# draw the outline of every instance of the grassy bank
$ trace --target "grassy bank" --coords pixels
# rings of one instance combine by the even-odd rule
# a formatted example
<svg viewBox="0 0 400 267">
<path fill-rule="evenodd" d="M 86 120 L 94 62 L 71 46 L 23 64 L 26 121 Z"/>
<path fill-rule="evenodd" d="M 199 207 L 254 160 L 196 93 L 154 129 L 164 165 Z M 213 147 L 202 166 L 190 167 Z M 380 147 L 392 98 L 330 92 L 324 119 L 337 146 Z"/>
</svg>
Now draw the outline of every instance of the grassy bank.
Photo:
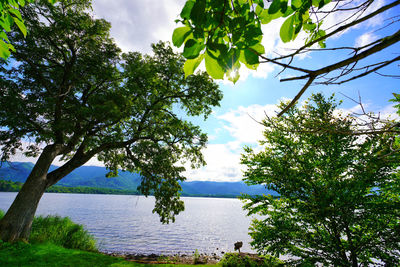
<svg viewBox="0 0 400 267">
<path fill-rule="evenodd" d="M 174 264 L 143 264 L 127 261 L 123 258 L 110 256 L 99 253 L 72 249 L 68 249 L 49 243 L 28 244 L 22 243 L 16 243 L 12 244 L 6 243 L 0 243 L 0 266 L 8 266 L 13 267 L 17 266 L 22 267 L 43 266 L 56 267 L 60 266 L 95 267 L 110 266 L 114 267 L 121 266 L 177 266 Z M 181 266 L 191 266 L 189 265 L 178 265 Z M 195 265 L 199 267 L 203 265 Z"/>
</svg>

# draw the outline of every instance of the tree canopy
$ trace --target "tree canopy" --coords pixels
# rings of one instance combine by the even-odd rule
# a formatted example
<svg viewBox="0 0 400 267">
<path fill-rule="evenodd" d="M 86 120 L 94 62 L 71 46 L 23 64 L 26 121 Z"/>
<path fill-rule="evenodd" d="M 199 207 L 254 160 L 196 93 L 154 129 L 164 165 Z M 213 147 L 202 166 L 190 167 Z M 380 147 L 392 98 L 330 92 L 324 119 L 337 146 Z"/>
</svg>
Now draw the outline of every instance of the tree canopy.
<svg viewBox="0 0 400 267">
<path fill-rule="evenodd" d="M 142 177 L 141 192 L 147 195 L 151 193 L 155 195 L 156 201 L 154 211 L 158 213 L 163 222 L 167 222 L 183 209 L 183 202 L 179 199 L 180 181 L 186 179 L 182 176 L 184 160 L 196 167 L 205 164 L 200 150 L 206 145 L 207 137 L 198 127 L 181 118 L 181 109 L 187 116 L 208 116 L 221 99 L 222 93 L 205 72 L 185 77 L 182 67 L 184 62 L 182 57 L 174 53 L 169 45 L 161 42 L 152 46 L 154 55 L 143 55 L 137 52 L 122 53 L 109 35 L 110 24 L 102 19 L 94 19 L 87 11 L 91 1 L 81 0 L 64 0 L 53 5 L 43 0 L 31 4 L 21 10 L 29 33 L 25 38 L 21 32 L 11 32 L 9 38 L 17 50 L 12 55 L 13 64 L 2 61 L 0 67 L 0 87 L 2 91 L 0 99 L 0 139 L 1 161 L 6 160 L 19 149 L 24 149 L 26 155 L 40 157 L 13 204 L 0 224 L 0 237 L 4 239 L 17 239 L 29 235 L 29 217 L 35 210 L 43 190 L 56 183 L 73 170 L 96 156 L 110 169 L 110 176 L 116 175 L 119 169 L 140 173 Z M 63 165 L 48 173 L 49 166 L 58 155 L 65 161 Z"/>
<path fill-rule="evenodd" d="M 296 102 L 311 84 L 341 84 L 375 73 L 382 76 L 399 77 L 398 73 L 378 72 L 393 63 L 398 62 L 400 58 L 398 54 L 386 54 L 380 53 L 399 42 L 400 37 L 398 13 L 396 9 L 400 5 L 400 1 L 387 1 L 380 6 L 378 1 L 368 0 L 357 1 L 353 0 L 341 0 L 337 1 L 323 0 L 295 0 L 291 1 L 281 0 L 187 0 L 177 21 L 181 24 L 174 32 L 172 37 L 174 45 L 178 47 L 184 45 L 183 56 L 187 59 L 185 63 L 185 71 L 186 75 L 192 74 L 204 59 L 207 72 L 215 79 L 222 79 L 226 77 L 234 82 L 238 81 L 239 75 L 238 69 L 242 65 L 254 70 L 262 63 L 271 63 L 282 67 L 282 71 L 287 70 L 292 71 L 289 78 L 282 78 L 281 81 L 305 80 L 305 84 L 287 107 L 283 108 L 281 115 Z M 375 29 L 382 36 L 364 44 L 354 45 L 355 41 L 338 46 L 331 47 L 327 46 L 327 41 L 337 38 L 348 30 L 353 29 L 377 19 L 381 19 L 381 15 L 385 15 L 381 25 Z M 303 33 L 305 37 L 304 44 L 280 54 L 266 54 L 261 40 L 270 36 L 264 36 L 265 26 L 275 20 L 280 20 L 280 38 L 285 43 L 295 40 Z M 295 60 L 297 55 L 312 52 L 319 56 L 324 53 L 335 54 L 335 61 L 321 67 L 313 69 Z M 328 19 L 334 20 L 333 25 L 325 25 Z"/>
<path fill-rule="evenodd" d="M 399 265 L 400 257 L 400 208 L 400 182 L 398 170 L 400 156 L 399 145 L 394 134 L 389 133 L 354 135 L 351 131 L 357 131 L 354 118 L 341 114 L 336 110 L 337 104 L 332 97 L 326 99 L 320 94 L 316 94 L 302 107 L 293 106 L 282 117 L 268 118 L 262 123 L 265 125 L 264 138 L 261 142 L 263 149 L 259 153 L 247 147 L 241 161 L 247 168 L 244 175 L 245 182 L 250 185 L 263 184 L 269 189 L 276 191 L 280 196 L 276 198 L 269 196 L 244 197 L 249 214 L 260 214 L 259 219 L 255 219 L 250 228 L 253 247 L 261 253 L 288 256 L 288 262 L 314 265 L 355 266 L 374 264 L 377 260 L 390 266 Z"/>
</svg>

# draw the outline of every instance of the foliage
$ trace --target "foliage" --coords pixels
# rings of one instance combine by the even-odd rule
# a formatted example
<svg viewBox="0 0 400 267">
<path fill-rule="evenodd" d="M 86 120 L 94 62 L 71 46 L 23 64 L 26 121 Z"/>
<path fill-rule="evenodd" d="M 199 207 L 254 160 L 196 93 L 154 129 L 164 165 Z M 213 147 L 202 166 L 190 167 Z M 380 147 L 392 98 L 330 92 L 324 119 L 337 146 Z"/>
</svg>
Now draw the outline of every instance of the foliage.
<svg viewBox="0 0 400 267">
<path fill-rule="evenodd" d="M 245 180 L 247 184 L 263 184 L 280 194 L 280 199 L 269 196 L 247 196 L 245 208 L 251 214 L 258 214 L 262 217 L 253 221 L 250 230 L 250 234 L 253 240 L 251 244 L 261 253 L 288 256 L 293 262 L 313 265 L 317 264 L 341 266 L 353 266 L 373 264 L 373 258 L 390 265 L 399 264 L 400 252 L 400 181 L 398 171 L 400 153 L 395 142 L 395 135 L 390 133 L 370 134 L 359 136 L 351 134 L 355 129 L 353 117 L 337 114 L 337 105 L 333 98 L 325 99 L 320 93 L 312 97 L 302 108 L 292 107 L 283 117 L 267 118 L 263 123 L 265 128 L 262 152 L 257 152 L 247 147 L 241 162 L 246 165 Z"/>
<path fill-rule="evenodd" d="M 260 63 L 266 64 L 270 63 L 294 72 L 280 81 L 306 80 L 306 83 L 295 98 L 283 112 L 293 105 L 312 83 L 329 84 L 341 84 L 374 73 L 389 65 L 400 60 L 397 54 L 376 56 L 386 48 L 392 47 L 400 41 L 398 10 L 399 1 L 387 1 L 382 5 L 376 1 L 370 0 L 357 1 L 353 0 L 332 1 L 328 0 L 295 0 L 291 1 L 279 0 L 266 1 L 262 0 L 187 0 L 180 14 L 180 19 L 175 21 L 181 23 L 174 31 L 172 36 L 173 44 L 178 47 L 183 46 L 183 56 L 187 59 L 184 67 L 186 75 L 192 74 L 204 59 L 207 72 L 215 79 L 222 79 L 226 77 L 235 83 L 239 78 L 238 70 L 242 64 L 252 70 L 257 69 Z M 346 31 L 358 28 L 361 23 L 367 23 L 384 15 L 386 16 L 384 21 L 375 28 L 383 36 L 365 44 L 355 45 L 355 38 L 342 46 L 327 47 L 326 44 L 329 39 L 337 38 Z M 305 40 L 304 44 L 282 52 L 267 54 L 261 40 L 271 36 L 264 36 L 268 27 L 275 27 L 268 23 L 279 19 L 280 29 L 280 39 L 285 43 L 295 40 L 302 31 Z M 328 53 L 336 60 L 317 69 L 313 69 L 295 60 L 296 56 L 309 52 L 322 53 Z M 323 22 L 329 19 L 334 21 L 333 25 L 327 25 Z M 398 75 L 385 73 L 381 76 L 389 76 L 398 77 Z"/>
<path fill-rule="evenodd" d="M 6 59 L 10 56 L 10 51 L 15 51 L 14 47 L 10 42 L 6 33 L 6 32 L 10 32 L 12 27 L 14 23 L 18 26 L 19 30 L 26 36 L 27 32 L 25 25 L 24 25 L 22 17 L 18 8 L 25 5 L 25 0 L 1 0 L 0 3 L 0 58 Z M 27 0 L 27 2 L 32 2 L 32 0 Z"/>
<path fill-rule="evenodd" d="M 0 192 L 17 192 L 21 189 L 22 185 L 23 184 L 19 182 L 15 182 L 4 180 L 0 180 Z"/>
<path fill-rule="evenodd" d="M 121 55 L 120 50 L 109 36 L 110 24 L 102 19 L 94 19 L 87 11 L 90 7 L 90 1 L 77 0 L 59 1 L 57 5 L 52 5 L 43 0 L 24 7 L 22 11 L 29 34 L 25 38 L 20 32 L 11 32 L 10 39 L 16 49 L 12 57 L 16 64 L 9 65 L 5 63 L 0 65 L 2 96 L 0 100 L 0 131 L 1 161 L 6 160 L 22 146 L 22 141 L 28 138 L 33 141 L 27 148 L 26 155 L 35 156 L 41 155 L 33 170 L 47 170 L 56 155 L 61 156 L 65 163 L 56 170 L 43 174 L 46 178 L 46 186 L 51 186 L 96 155 L 109 168 L 111 177 L 117 175 L 119 169 L 140 173 L 143 178 L 140 189 L 143 194 L 147 195 L 153 192 L 156 198 L 155 211 L 164 223 L 173 220 L 175 215 L 185 207 L 179 197 L 180 181 L 186 179 L 180 174 L 184 171 L 183 162 L 188 161 L 194 168 L 205 164 L 200 150 L 206 145 L 207 137 L 197 126 L 181 118 L 189 116 L 208 116 L 221 99 L 222 93 L 205 72 L 185 78 L 182 68 L 184 62 L 181 56 L 174 54 L 171 47 L 164 43 L 153 44 L 153 56 L 132 52 Z"/>
<path fill-rule="evenodd" d="M 245 254 L 231 253 L 226 253 L 220 262 L 220 265 L 224 267 L 245 267 L 268 266 L 273 267 L 280 266 L 284 266 L 284 262 L 280 260 L 279 259 L 269 255 L 265 256 L 250 257 L 250 256 Z"/>
<path fill-rule="evenodd" d="M 285 20 L 281 27 L 280 34 L 282 41 L 287 42 L 294 40 L 300 31 L 304 30 L 310 33 L 310 42 L 324 36 L 325 32 L 319 28 L 320 23 L 316 23 L 310 18 L 309 9 L 314 8 L 322 8 L 331 0 L 311 1 L 300 0 L 289 3 L 288 1 L 274 0 L 268 8 L 262 0 L 253 1 L 243 0 L 228 1 L 224 0 L 187 0 L 180 14 L 181 20 L 177 20 L 185 26 L 174 29 L 172 38 L 174 45 L 178 47 L 184 44 L 183 56 L 188 59 L 185 64 L 186 75 L 192 74 L 201 61 L 205 60 L 207 72 L 215 79 L 223 79 L 224 73 L 233 71 L 239 68 L 241 63 L 252 69 L 257 69 L 259 62 L 258 54 L 264 54 L 265 49 L 261 43 L 263 34 L 261 26 L 284 16 Z M 229 76 L 234 81 L 238 80 L 238 76 L 233 77 Z M 318 43 L 324 47 L 324 40 Z"/>
<path fill-rule="evenodd" d="M 0 3 L 0 58 L 6 59 L 11 55 L 10 51 L 15 51 L 15 49 L 10 42 L 6 33 L 11 31 L 14 24 L 14 22 L 25 37 L 27 33 L 26 25 L 25 27 L 24 21 L 19 10 L 20 7 L 24 7 L 26 3 L 30 3 L 34 0 L 1 0 Z M 57 0 L 49 0 L 50 3 L 54 4 Z"/>
<path fill-rule="evenodd" d="M 397 108 L 397 114 L 400 115 L 400 94 L 393 93 L 394 98 L 389 101 L 393 102 L 398 104 L 394 105 L 395 108 Z"/>
</svg>

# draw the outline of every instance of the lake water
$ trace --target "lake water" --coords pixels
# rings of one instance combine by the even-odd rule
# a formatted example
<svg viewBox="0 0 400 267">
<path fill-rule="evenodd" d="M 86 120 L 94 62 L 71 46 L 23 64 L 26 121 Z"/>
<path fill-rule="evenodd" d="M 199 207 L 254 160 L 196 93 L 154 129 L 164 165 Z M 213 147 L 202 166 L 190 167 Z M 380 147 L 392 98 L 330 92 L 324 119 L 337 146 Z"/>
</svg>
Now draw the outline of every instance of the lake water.
<svg viewBox="0 0 400 267">
<path fill-rule="evenodd" d="M 249 243 L 248 229 L 251 220 L 242 209 L 242 202 L 236 199 L 198 198 L 182 198 L 185 203 L 185 210 L 178 215 L 175 222 L 165 226 L 159 222 L 159 217 L 151 212 L 154 206 L 154 197 L 115 195 L 72 194 L 46 193 L 41 200 L 36 215 L 58 215 L 63 217 L 68 216 L 75 222 L 82 224 L 98 241 L 100 251 L 139 254 L 192 254 L 196 249 L 201 253 L 221 255 L 221 252 L 233 251 L 233 244 L 238 241 L 243 241 L 242 252 L 252 252 Z M 16 196 L 16 193 L 0 192 L 0 209 L 7 210 Z"/>
</svg>

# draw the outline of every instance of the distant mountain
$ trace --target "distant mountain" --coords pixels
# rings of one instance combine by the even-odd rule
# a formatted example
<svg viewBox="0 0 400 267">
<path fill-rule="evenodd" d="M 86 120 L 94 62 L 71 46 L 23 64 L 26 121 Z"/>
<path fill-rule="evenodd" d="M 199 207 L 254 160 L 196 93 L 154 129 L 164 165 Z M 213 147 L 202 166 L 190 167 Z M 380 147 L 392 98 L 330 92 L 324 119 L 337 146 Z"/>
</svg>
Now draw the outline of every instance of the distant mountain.
<svg viewBox="0 0 400 267">
<path fill-rule="evenodd" d="M 136 190 L 141 181 L 140 174 L 120 171 L 118 177 L 106 178 L 107 170 L 105 167 L 90 166 L 83 166 L 75 170 L 60 181 L 57 185 L 71 187 L 77 187 L 81 186 L 113 189 L 126 190 Z M 242 182 L 224 182 L 202 181 L 181 182 L 183 195 L 220 196 L 236 196 L 242 193 L 253 195 L 269 194 L 276 195 L 276 192 L 266 189 L 263 185 L 248 186 Z M 0 168 L 0 180 L 10 180 L 14 182 L 24 182 L 28 176 L 34 165 L 32 163 L 20 162 L 13 162 L 11 163 L 4 163 Z M 51 166 L 50 170 L 54 170 L 58 166 Z"/>
<path fill-rule="evenodd" d="M 184 193 L 191 195 L 224 195 L 237 196 L 241 194 L 241 193 L 245 193 L 251 195 L 256 195 L 269 194 L 276 195 L 275 192 L 267 189 L 261 185 L 248 186 L 243 182 L 224 182 L 202 181 L 193 181 L 189 182 L 184 182 L 180 184 Z"/>
<path fill-rule="evenodd" d="M 127 190 L 135 190 L 140 183 L 141 179 L 139 174 L 120 171 L 118 177 L 106 178 L 107 170 L 105 167 L 91 166 L 82 166 L 69 174 L 56 184 L 62 186 L 75 187 L 82 186 L 104 188 Z M 30 173 L 34 165 L 32 163 L 20 162 L 14 162 L 10 163 L 3 163 L 3 165 L 0 169 L 0 180 L 10 180 L 14 182 L 24 182 Z M 52 165 L 50 171 L 55 169 L 58 167 Z"/>
</svg>

